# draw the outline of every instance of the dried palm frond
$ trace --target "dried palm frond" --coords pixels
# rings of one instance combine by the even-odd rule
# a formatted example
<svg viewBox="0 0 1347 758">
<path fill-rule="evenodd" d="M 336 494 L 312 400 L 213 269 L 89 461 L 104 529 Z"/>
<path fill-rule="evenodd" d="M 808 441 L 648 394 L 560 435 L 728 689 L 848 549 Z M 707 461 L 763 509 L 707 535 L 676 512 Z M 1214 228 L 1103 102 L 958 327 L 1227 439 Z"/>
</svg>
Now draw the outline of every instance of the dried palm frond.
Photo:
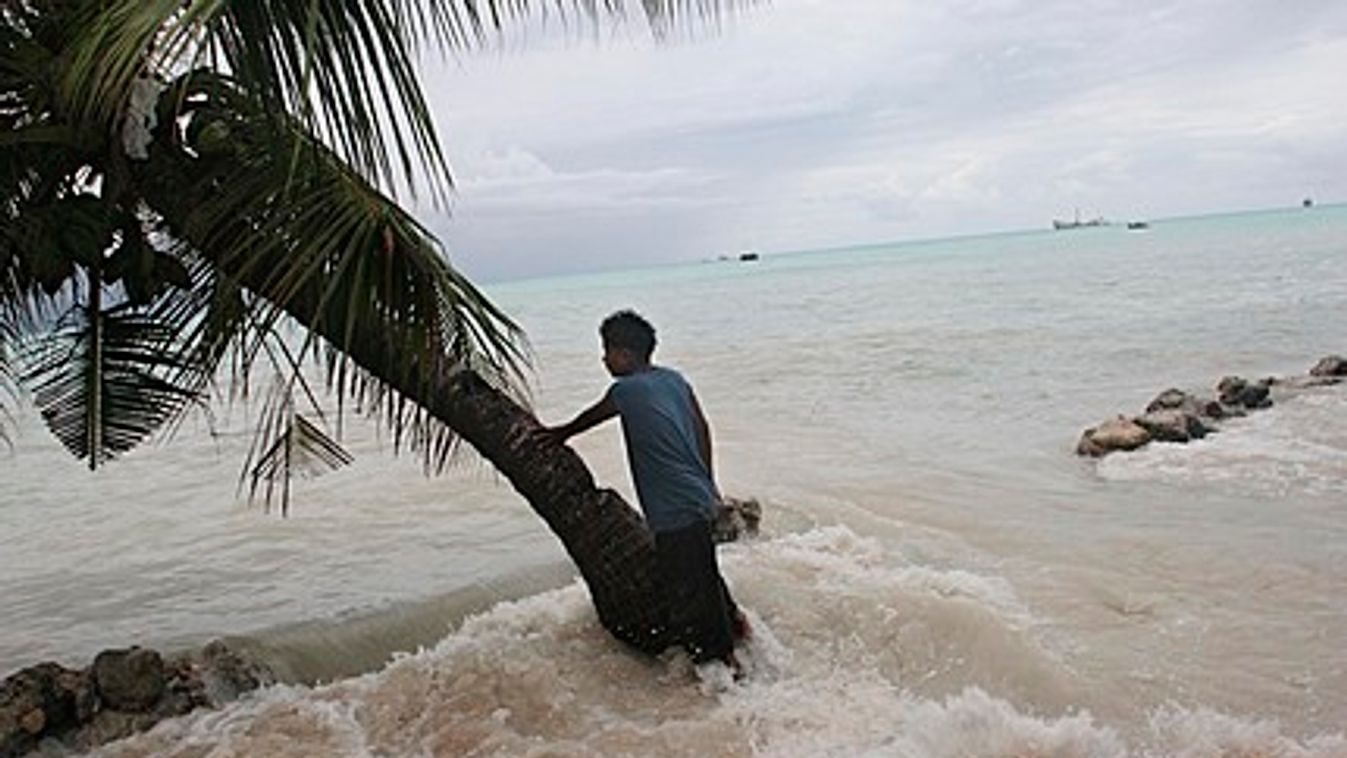
<svg viewBox="0 0 1347 758">
<path fill-rule="evenodd" d="M 271 400 L 263 412 L 263 419 L 258 428 L 247 469 L 250 482 L 249 498 L 256 498 L 260 486 L 265 485 L 263 500 L 269 506 L 276 491 L 280 492 L 280 513 L 288 515 L 291 486 L 294 477 L 313 478 L 350 464 L 354 459 L 338 442 L 295 410 L 293 376 L 278 377 Z"/>
</svg>

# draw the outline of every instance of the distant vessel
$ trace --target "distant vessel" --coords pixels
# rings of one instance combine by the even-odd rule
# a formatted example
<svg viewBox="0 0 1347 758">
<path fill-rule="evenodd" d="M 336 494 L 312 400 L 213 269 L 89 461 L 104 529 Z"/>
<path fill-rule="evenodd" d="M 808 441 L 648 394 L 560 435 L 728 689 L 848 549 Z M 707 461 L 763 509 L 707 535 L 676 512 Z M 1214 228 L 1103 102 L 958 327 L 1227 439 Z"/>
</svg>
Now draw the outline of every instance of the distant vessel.
<svg viewBox="0 0 1347 758">
<path fill-rule="evenodd" d="M 742 262 L 747 262 L 756 261 L 760 258 L 758 252 L 746 251 L 739 254 L 738 260 Z"/>
<path fill-rule="evenodd" d="M 1129 221 L 1126 225 L 1127 230 L 1144 230 L 1149 229 L 1149 224 L 1145 221 Z"/>
<path fill-rule="evenodd" d="M 1099 227 L 1108 225 L 1109 222 L 1102 217 L 1096 217 L 1092 219 L 1084 220 L 1081 219 L 1079 210 L 1077 207 L 1073 220 L 1067 221 L 1057 219 L 1053 219 L 1052 223 L 1055 230 L 1066 230 L 1090 227 Z"/>
<path fill-rule="evenodd" d="M 1306 197 L 1302 202 L 1302 207 L 1307 208 L 1311 208 L 1314 203 L 1312 198 Z"/>
</svg>

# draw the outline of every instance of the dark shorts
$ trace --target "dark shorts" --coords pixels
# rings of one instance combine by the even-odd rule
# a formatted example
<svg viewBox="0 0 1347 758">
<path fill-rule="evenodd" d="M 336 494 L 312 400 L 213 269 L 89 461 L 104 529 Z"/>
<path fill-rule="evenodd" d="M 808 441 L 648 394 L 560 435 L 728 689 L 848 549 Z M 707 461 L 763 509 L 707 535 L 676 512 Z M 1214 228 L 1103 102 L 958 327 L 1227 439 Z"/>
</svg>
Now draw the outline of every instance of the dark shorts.
<svg viewBox="0 0 1347 758">
<path fill-rule="evenodd" d="M 733 649 L 732 623 L 738 612 L 720 573 L 709 522 L 699 521 L 687 527 L 654 533 L 657 567 L 657 579 L 669 602 L 670 614 L 667 622 L 675 643 L 683 646 L 697 663 L 728 659 Z"/>
</svg>

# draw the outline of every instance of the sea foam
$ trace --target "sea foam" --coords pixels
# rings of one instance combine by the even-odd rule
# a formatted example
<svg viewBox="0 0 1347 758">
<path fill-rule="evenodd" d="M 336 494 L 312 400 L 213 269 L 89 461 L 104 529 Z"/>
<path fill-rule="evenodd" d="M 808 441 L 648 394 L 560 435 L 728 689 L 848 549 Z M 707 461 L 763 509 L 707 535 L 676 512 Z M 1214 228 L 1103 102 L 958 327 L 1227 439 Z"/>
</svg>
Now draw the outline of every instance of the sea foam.
<svg viewBox="0 0 1347 758">
<path fill-rule="evenodd" d="M 750 673 L 743 683 L 708 687 L 681 652 L 650 659 L 626 650 L 600 629 L 581 583 L 500 604 L 474 616 L 431 648 L 401 655 L 377 672 L 318 687 L 273 686 L 217 712 L 204 712 L 163 723 L 150 732 L 105 749 L 112 756 L 171 755 L 482 755 L 1049 756 L 1342 756 L 1347 747 L 1341 737 L 1324 736 L 1301 742 L 1282 734 L 1274 723 L 1246 721 L 1205 710 L 1158 709 L 1146 724 L 1104 723 L 1087 708 L 1092 683 L 1075 681 L 1070 668 L 1036 642 L 1034 616 L 998 578 L 910 565 L 879 543 L 838 526 L 725 549 L 723 564 L 738 600 L 750 611 L 756 634 L 742 653 Z"/>
<path fill-rule="evenodd" d="M 1118 481 L 1156 481 L 1195 485 L 1212 484 L 1242 491 L 1250 491 L 1279 496 L 1302 493 L 1316 495 L 1347 493 L 1347 438 L 1338 422 L 1347 411 L 1347 393 L 1333 387 L 1289 398 L 1270 409 L 1226 422 L 1218 433 L 1185 445 L 1157 443 L 1130 453 L 1115 454 L 1101 460 L 1098 471 L 1105 478 Z"/>
</svg>

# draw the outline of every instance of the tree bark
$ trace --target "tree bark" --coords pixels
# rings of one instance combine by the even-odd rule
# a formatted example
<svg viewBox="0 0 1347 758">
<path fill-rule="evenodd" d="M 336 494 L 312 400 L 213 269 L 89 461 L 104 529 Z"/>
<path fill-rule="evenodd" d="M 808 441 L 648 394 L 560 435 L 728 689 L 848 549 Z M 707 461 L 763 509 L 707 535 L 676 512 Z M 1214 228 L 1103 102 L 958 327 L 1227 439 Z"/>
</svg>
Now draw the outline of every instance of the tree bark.
<svg viewBox="0 0 1347 758">
<path fill-rule="evenodd" d="M 667 612 L 663 596 L 654 590 L 655 560 L 653 538 L 640 515 L 614 490 L 597 487 L 587 466 L 573 450 L 538 433 L 542 427 L 534 415 L 473 372 L 465 371 L 435 380 L 431 393 L 421 395 L 413 385 L 398 390 L 449 426 L 499 470 L 559 538 L 587 584 L 601 623 L 614 637 L 652 655 L 663 650 L 668 644 L 664 622 Z"/>
</svg>

